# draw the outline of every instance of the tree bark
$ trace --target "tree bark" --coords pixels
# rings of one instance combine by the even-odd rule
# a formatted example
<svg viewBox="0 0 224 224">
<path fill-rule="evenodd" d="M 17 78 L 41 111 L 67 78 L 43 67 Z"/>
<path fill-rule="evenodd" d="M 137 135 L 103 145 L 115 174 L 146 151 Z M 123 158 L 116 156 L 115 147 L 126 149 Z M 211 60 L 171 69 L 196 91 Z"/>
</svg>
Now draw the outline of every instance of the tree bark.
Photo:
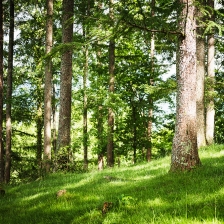
<svg viewBox="0 0 224 224">
<path fill-rule="evenodd" d="M 200 164 L 197 145 L 196 115 L 196 45 L 196 36 L 195 32 L 196 28 L 195 15 L 195 8 L 193 0 L 180 0 L 180 5 L 182 8 L 179 18 L 179 24 L 182 35 L 179 38 L 178 44 L 179 44 L 177 55 L 177 99 L 176 120 L 175 133 L 173 143 L 171 161 L 171 166 L 170 170 L 175 171 L 190 170 Z"/>
<path fill-rule="evenodd" d="M 149 101 L 149 106 L 148 117 L 149 119 L 147 127 L 147 134 L 148 144 L 146 154 L 146 158 L 147 162 L 149 162 L 151 161 L 152 153 L 152 127 L 153 109 L 153 100 L 151 96 L 149 96 L 148 103 Z M 150 52 L 151 60 L 151 66 L 152 76 L 154 75 L 154 62 L 155 44 L 155 36 L 154 32 L 152 32 L 151 37 L 151 54 Z M 155 0 L 152 0 L 151 5 L 152 10 L 151 12 L 151 16 L 154 17 L 155 15 L 154 9 L 155 7 Z M 150 76 L 149 85 L 153 85 L 153 77 L 151 77 Z"/>
<path fill-rule="evenodd" d="M 84 170 L 87 170 L 88 168 L 88 122 L 87 124 L 88 117 L 88 113 L 87 115 L 88 109 L 87 111 L 88 106 L 87 87 L 88 69 L 89 69 L 88 66 L 89 55 L 88 42 L 84 47 L 84 56 L 83 83 L 83 142 L 84 160 Z M 84 20 L 83 29 L 83 36 L 87 42 L 87 39 L 89 34 L 89 30 L 88 25 L 86 22 L 86 20 Z M 90 0 L 89 0 L 86 2 L 85 19 L 86 17 L 87 21 L 90 15 Z"/>
<path fill-rule="evenodd" d="M 72 50 L 71 45 L 69 46 L 67 45 L 72 43 L 73 39 L 73 24 L 74 4 L 74 0 L 63 0 L 62 30 L 62 43 L 64 44 L 64 48 L 61 59 L 61 68 L 60 91 L 60 99 L 59 122 L 58 138 L 57 149 L 58 152 L 62 148 L 66 148 L 68 155 L 68 160 L 71 160 L 71 150 L 70 146 L 71 138 L 70 134 L 71 124 L 71 104 L 72 82 Z"/>
<path fill-rule="evenodd" d="M 114 113 L 112 108 L 110 106 L 108 113 L 108 134 L 107 153 L 107 165 L 110 167 L 114 166 L 114 137 L 113 139 L 114 131 Z M 109 82 L 109 95 L 112 95 L 114 92 L 115 78 L 114 74 L 115 66 L 115 44 L 114 37 L 112 37 L 109 42 L 109 77 L 110 75 Z M 112 23 L 113 23 L 114 18 L 113 11 L 113 0 L 110 0 L 110 12 L 109 12 Z"/>
<path fill-rule="evenodd" d="M 203 36 L 203 32 L 204 30 L 201 24 L 200 20 L 203 20 L 203 16 L 201 12 L 201 8 L 199 6 L 197 9 L 198 24 L 197 22 L 197 37 L 196 41 L 197 61 L 197 111 L 197 142 L 198 148 L 202 147 L 206 145 L 205 128 L 205 103 L 204 99 L 205 83 L 205 71 L 206 73 L 205 66 L 205 39 Z M 201 0 L 201 4 L 203 5 L 205 0 Z"/>
<path fill-rule="evenodd" d="M 208 36 L 208 63 L 207 67 L 208 73 L 208 83 L 207 81 L 208 89 L 208 101 L 206 111 L 206 138 L 208 145 L 209 145 L 213 144 L 214 140 L 215 117 L 214 98 L 214 94 L 215 74 L 215 40 L 213 30 L 212 31 Z M 208 0 L 208 5 L 209 5 L 211 9 L 214 9 L 214 0 Z M 211 14 L 211 18 L 214 22 L 214 12 L 212 11 Z"/>
<path fill-rule="evenodd" d="M 86 82 L 87 84 L 88 68 L 88 46 L 85 46 L 84 53 L 85 61 L 83 75 L 83 141 L 84 159 L 84 169 L 87 170 L 88 168 L 88 136 L 87 111 L 87 93 L 86 88 L 87 90 Z"/>
<path fill-rule="evenodd" d="M 45 79 L 44 100 L 44 158 L 43 156 L 44 167 L 47 174 L 50 171 L 51 163 L 51 110 L 52 104 L 51 106 L 52 88 L 52 61 L 50 57 L 46 60 L 45 69 Z M 51 51 L 53 43 L 53 0 L 47 0 L 47 12 L 46 33 L 46 44 L 45 48 L 46 50 L 46 54 L 49 54 Z"/>
<path fill-rule="evenodd" d="M 2 2 L 4 1 L 0 1 L 0 185 L 4 180 L 4 151 L 2 139 L 3 137 L 3 97 L 4 99 L 3 94 L 3 6 Z"/>
<path fill-rule="evenodd" d="M 14 38 L 14 1 L 10 0 L 10 21 L 9 40 L 9 44 L 8 63 L 8 68 L 7 83 L 7 87 L 6 100 L 7 98 L 6 105 L 6 143 L 5 162 L 5 182 L 8 183 L 10 182 L 11 159 L 11 147 L 12 127 L 11 109 L 12 91 L 12 87 L 13 67 L 13 58 Z"/>
</svg>

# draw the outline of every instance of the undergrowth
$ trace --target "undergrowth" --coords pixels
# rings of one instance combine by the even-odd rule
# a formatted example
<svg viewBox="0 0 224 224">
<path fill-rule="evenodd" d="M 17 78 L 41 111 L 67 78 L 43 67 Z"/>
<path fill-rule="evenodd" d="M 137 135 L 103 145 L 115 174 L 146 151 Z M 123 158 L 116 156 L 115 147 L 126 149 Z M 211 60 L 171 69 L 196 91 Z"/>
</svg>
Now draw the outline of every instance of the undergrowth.
<svg viewBox="0 0 224 224">
<path fill-rule="evenodd" d="M 70 224 L 123 224 L 133 224 L 137 223 L 141 224 L 156 223 L 190 223 L 194 224 L 201 223 L 224 223 L 224 146 L 218 145 L 200 149 L 199 153 L 203 165 L 190 172 L 174 173 L 169 173 L 170 163 L 170 157 L 167 157 L 153 161 L 149 163 L 143 163 L 126 167 L 107 169 L 100 172 L 95 170 L 88 173 L 74 174 L 66 174 L 60 173 L 52 174 L 43 179 L 39 179 L 33 182 L 16 186 L 5 186 L 6 193 L 4 197 L 0 197 L 0 223 L 9 224 L 41 224 L 55 223 Z M 66 193 L 59 197 L 55 196 L 57 192 L 62 189 L 66 189 Z"/>
</svg>

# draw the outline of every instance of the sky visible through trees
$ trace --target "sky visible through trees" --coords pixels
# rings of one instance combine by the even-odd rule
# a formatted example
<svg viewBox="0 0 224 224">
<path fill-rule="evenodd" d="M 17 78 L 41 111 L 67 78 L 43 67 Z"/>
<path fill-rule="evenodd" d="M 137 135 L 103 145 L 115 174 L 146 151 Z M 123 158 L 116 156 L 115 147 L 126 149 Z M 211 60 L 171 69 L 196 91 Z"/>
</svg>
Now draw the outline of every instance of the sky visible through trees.
<svg viewBox="0 0 224 224">
<path fill-rule="evenodd" d="M 0 44 L 3 49 L 3 70 L 0 75 L 4 76 L 4 93 L 0 95 L 4 101 L 2 113 L 3 127 L 1 131 L 2 138 L 1 161 L 1 179 L 10 183 L 9 170 L 12 180 L 17 180 L 42 175 L 46 172 L 65 170 L 70 171 L 88 170 L 98 165 L 98 169 L 147 161 L 172 154 L 171 170 L 182 169 L 191 169 L 200 164 L 200 158 L 196 159 L 198 150 L 201 146 L 197 140 L 197 128 L 193 126 L 197 120 L 204 129 L 203 133 L 206 144 L 223 143 L 223 99 L 222 95 L 223 83 L 223 43 L 223 1 L 205 1 L 165 0 L 149 1 L 142 0 L 130 1 L 75 1 L 73 5 L 70 1 L 53 1 L 52 23 L 53 32 L 47 37 L 53 40 L 50 49 L 46 50 L 46 25 L 51 15 L 47 13 L 47 7 L 44 1 L 32 1 L 28 3 L 21 0 L 3 2 L 4 17 L 3 24 L 4 42 Z M 202 74 L 204 89 L 201 104 L 197 102 L 196 74 L 199 70 L 198 59 L 204 67 L 205 74 Z M 6 113 L 6 105 L 11 106 L 12 131 L 11 144 L 6 139 Z M 9 39 L 10 9 L 14 11 L 14 40 Z M 13 64 L 12 73 L 12 94 L 5 97 L 10 84 L 6 82 L 10 73 L 9 64 Z M 196 58 L 199 37 L 202 42 L 204 59 Z M 199 118 L 196 105 L 203 105 L 206 113 L 203 118 Z M 209 68 L 210 57 L 219 63 Z M 48 72 L 46 62 L 52 62 L 52 71 Z M 13 46 L 13 56 L 11 59 L 9 46 Z M 46 92 L 46 76 L 50 88 Z M 150 148 L 150 160 L 146 155 Z M 47 108 L 47 96 L 50 103 Z M 175 159 L 181 166 L 176 163 L 172 166 Z M 189 62 L 194 65 L 191 69 Z M 213 110 L 210 115 L 206 112 Z M 51 113 L 46 115 L 47 109 Z M 209 137 L 205 133 L 212 133 Z"/>
</svg>

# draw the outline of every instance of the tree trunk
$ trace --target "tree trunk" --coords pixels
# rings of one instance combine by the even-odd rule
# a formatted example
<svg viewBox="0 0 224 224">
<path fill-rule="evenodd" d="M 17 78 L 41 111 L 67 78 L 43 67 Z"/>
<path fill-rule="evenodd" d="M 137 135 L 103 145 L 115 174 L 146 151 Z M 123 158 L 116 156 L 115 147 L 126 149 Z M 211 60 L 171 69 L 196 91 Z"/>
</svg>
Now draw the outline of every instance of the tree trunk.
<svg viewBox="0 0 224 224">
<path fill-rule="evenodd" d="M 208 69 L 207 67 L 208 73 L 208 84 L 207 82 L 208 88 L 208 102 L 206 110 L 206 138 L 208 145 L 213 144 L 214 140 L 214 133 L 215 121 L 214 123 L 215 117 L 214 98 L 214 94 L 215 74 L 215 41 L 214 34 L 212 31 L 208 36 Z M 210 9 L 214 9 L 214 0 L 208 0 L 208 5 L 212 8 Z M 212 12 L 211 18 L 214 22 L 214 12 Z"/>
<path fill-rule="evenodd" d="M 177 57 L 177 99 L 176 120 L 175 133 L 173 143 L 171 161 L 171 171 L 186 170 L 190 170 L 200 164 L 197 145 L 196 115 L 196 45 L 196 36 L 195 31 L 196 27 L 195 16 L 195 8 L 193 0 L 179 0 L 182 8 L 179 19 L 179 24 L 182 35 L 179 37 Z"/>
<path fill-rule="evenodd" d="M 13 68 L 13 57 L 14 37 L 14 1 L 10 0 L 10 21 L 9 40 L 9 44 L 8 63 L 8 68 L 7 85 L 7 89 L 6 100 L 7 98 L 6 105 L 6 143 L 5 162 L 5 182 L 8 183 L 10 182 L 11 159 L 11 142 L 12 130 L 11 111 L 12 90 L 12 86 Z"/>
<path fill-rule="evenodd" d="M 133 148 L 133 163 L 135 164 L 137 161 L 137 126 L 136 121 L 137 123 L 136 118 L 137 120 L 136 116 L 137 116 L 136 106 L 134 105 L 132 105 L 132 118 L 133 126 L 132 124 L 133 130 L 132 146 Z M 132 103 L 134 104 L 134 102 Z"/>
<path fill-rule="evenodd" d="M 37 160 L 37 163 L 40 168 L 42 168 L 42 132 L 43 124 L 43 120 L 42 116 L 43 116 L 42 106 L 42 102 L 39 101 L 38 103 L 37 114 L 36 122 L 37 138 L 37 152 L 36 156 Z"/>
<path fill-rule="evenodd" d="M 3 97 L 4 99 L 3 94 L 3 6 L 2 2 L 4 1 L 0 1 L 0 185 L 4 180 L 4 151 L 2 139 L 3 137 Z"/>
<path fill-rule="evenodd" d="M 88 46 L 85 46 L 84 52 L 85 56 L 85 61 L 83 75 L 83 141 L 84 159 L 84 169 L 87 170 L 88 168 L 88 135 L 87 130 L 88 132 L 87 121 L 87 93 L 86 89 L 87 89 L 86 85 L 88 73 Z"/>
<path fill-rule="evenodd" d="M 71 126 L 71 104 L 72 82 L 72 50 L 71 46 L 65 46 L 62 54 L 61 63 L 61 68 L 60 91 L 60 99 L 59 122 L 58 138 L 57 149 L 58 152 L 62 148 L 66 149 L 68 154 L 68 163 L 72 159 L 70 146 L 71 140 L 70 132 Z M 63 0 L 62 30 L 62 42 L 64 45 L 72 43 L 73 39 L 73 26 L 74 6 L 74 0 Z"/>
<path fill-rule="evenodd" d="M 148 119 L 149 117 L 147 128 L 147 136 L 148 144 L 146 154 L 146 158 L 147 162 L 149 162 L 151 161 L 152 153 L 152 126 L 153 108 L 153 100 L 151 96 L 149 96 L 148 103 L 149 101 L 149 106 Z M 151 41 L 151 54 L 150 52 L 151 60 L 151 66 L 152 76 L 154 75 L 154 59 L 155 47 L 155 43 L 154 32 L 152 32 Z M 153 18 L 155 14 L 154 10 L 155 6 L 155 0 L 152 0 L 151 4 L 152 12 L 151 10 L 151 15 Z M 151 77 L 150 76 L 149 85 L 153 85 L 153 77 Z"/>
<path fill-rule="evenodd" d="M 113 139 L 114 131 L 114 113 L 112 108 L 110 106 L 108 113 L 108 134 L 107 153 L 107 165 L 110 167 L 114 166 L 114 137 Z M 114 84 L 115 76 L 114 78 L 115 62 L 115 42 L 113 37 L 112 37 L 109 42 L 109 74 L 110 78 L 109 81 L 109 93 L 110 95 L 114 93 Z M 114 18 L 113 17 L 113 0 L 110 0 L 110 17 L 113 23 Z"/>
<path fill-rule="evenodd" d="M 198 22 L 197 29 L 196 49 L 197 53 L 197 104 L 197 142 L 198 148 L 202 147 L 206 145 L 205 128 L 205 104 L 204 100 L 205 82 L 205 40 L 203 36 L 203 32 L 204 30 L 200 22 Z M 200 8 L 201 7 L 197 8 L 197 13 L 198 19 L 203 20 L 203 16 Z M 201 4 L 203 4 L 204 0 L 201 0 Z"/>
<path fill-rule="evenodd" d="M 52 62 L 51 58 L 46 59 L 45 72 L 45 78 L 44 99 L 44 158 L 43 156 L 44 167 L 47 174 L 50 170 L 51 162 L 51 107 L 52 87 Z M 47 13 L 46 34 L 46 54 L 49 54 L 51 51 L 53 43 L 53 0 L 47 0 Z"/>
</svg>

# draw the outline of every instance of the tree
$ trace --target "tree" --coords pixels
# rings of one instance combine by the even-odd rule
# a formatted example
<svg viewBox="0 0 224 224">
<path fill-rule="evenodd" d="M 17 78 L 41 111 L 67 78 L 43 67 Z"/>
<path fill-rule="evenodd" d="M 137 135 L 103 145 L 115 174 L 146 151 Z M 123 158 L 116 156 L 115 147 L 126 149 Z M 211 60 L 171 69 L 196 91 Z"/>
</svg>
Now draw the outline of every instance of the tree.
<svg viewBox="0 0 224 224">
<path fill-rule="evenodd" d="M 196 115 L 196 45 L 196 38 L 195 31 L 196 27 L 195 16 L 195 8 L 193 0 L 181 0 L 179 1 L 181 8 L 179 18 L 179 26 L 181 33 L 179 37 L 178 43 L 177 62 L 177 97 L 176 120 L 175 133 L 173 141 L 172 153 L 171 160 L 171 171 L 184 170 L 190 170 L 200 164 L 197 145 Z"/>
<path fill-rule="evenodd" d="M 197 140 L 198 148 L 199 148 L 206 145 L 205 128 L 205 100 L 204 96 L 205 90 L 205 45 L 205 39 L 203 36 L 204 29 L 203 18 L 202 10 L 201 9 L 204 5 L 204 0 L 201 0 L 200 5 L 198 5 L 197 10 L 197 37 L 196 42 L 197 62 L 197 91 Z"/>
<path fill-rule="evenodd" d="M 9 43 L 8 62 L 8 68 L 7 83 L 7 87 L 6 100 L 7 98 L 6 107 L 6 143 L 5 162 L 5 182 L 8 183 L 10 182 L 11 159 L 11 147 L 12 127 L 11 109 L 12 97 L 12 86 L 13 66 L 13 61 L 14 31 L 14 1 L 10 0 L 10 19 L 9 38 Z"/>
<path fill-rule="evenodd" d="M 74 4 L 74 0 L 63 0 L 62 7 L 62 38 L 63 50 L 61 60 L 61 66 L 60 89 L 60 100 L 59 121 L 57 151 L 58 151 L 62 148 L 66 148 L 68 153 L 68 160 L 72 159 L 71 158 L 71 151 L 70 146 L 71 138 L 70 134 L 71 124 L 71 104 L 72 82 L 72 52 L 73 30 L 73 24 Z"/>
<path fill-rule="evenodd" d="M 149 119 L 147 127 L 148 145 L 146 155 L 146 159 L 148 162 L 151 161 L 152 147 L 151 137 L 152 135 L 152 127 L 153 109 L 153 101 L 152 96 L 149 96 L 149 110 L 148 115 L 149 113 Z M 150 77 L 149 84 L 149 85 L 153 85 L 153 77 L 154 67 L 154 63 L 155 45 L 155 36 L 154 32 L 152 32 L 151 37 L 151 57 L 151 63 L 152 77 Z M 151 11 L 152 9 L 151 14 L 153 18 L 155 15 L 154 9 L 155 7 L 155 0 L 152 0 L 151 5 Z"/>
<path fill-rule="evenodd" d="M 114 113 L 112 107 L 109 107 L 108 116 L 108 134 L 107 153 L 107 164 L 110 168 L 111 167 L 114 165 L 114 142 L 113 138 L 114 132 Z M 111 96 L 114 92 L 115 78 L 114 74 L 115 66 L 115 41 L 113 36 L 112 36 L 109 41 L 109 93 Z M 113 2 L 113 0 L 110 0 L 109 5 L 110 3 L 109 10 L 109 14 L 111 21 L 112 25 L 114 22 Z"/>
<path fill-rule="evenodd" d="M 214 31 L 212 28 L 208 36 L 208 56 L 207 60 L 208 80 L 207 84 L 208 94 L 207 104 L 206 111 L 206 138 L 207 142 L 209 145 L 213 143 L 214 139 L 214 129 L 215 121 L 214 123 L 215 117 L 214 98 L 214 94 L 215 74 L 215 44 Z M 211 20 L 214 21 L 214 0 L 208 0 L 208 6 L 210 7 L 211 13 Z"/>
<path fill-rule="evenodd" d="M 4 151 L 2 139 L 3 137 L 3 1 L 0 1 L 0 182 L 1 184 L 4 180 Z"/>
<path fill-rule="evenodd" d="M 50 57 L 46 59 L 45 70 L 45 79 L 44 100 L 44 165 L 46 172 L 49 172 L 50 168 L 51 154 L 51 110 L 52 104 L 51 106 L 52 88 L 52 61 Z M 53 43 L 53 0 L 47 0 L 47 11 L 46 32 L 46 54 L 49 54 L 51 51 Z"/>
</svg>

